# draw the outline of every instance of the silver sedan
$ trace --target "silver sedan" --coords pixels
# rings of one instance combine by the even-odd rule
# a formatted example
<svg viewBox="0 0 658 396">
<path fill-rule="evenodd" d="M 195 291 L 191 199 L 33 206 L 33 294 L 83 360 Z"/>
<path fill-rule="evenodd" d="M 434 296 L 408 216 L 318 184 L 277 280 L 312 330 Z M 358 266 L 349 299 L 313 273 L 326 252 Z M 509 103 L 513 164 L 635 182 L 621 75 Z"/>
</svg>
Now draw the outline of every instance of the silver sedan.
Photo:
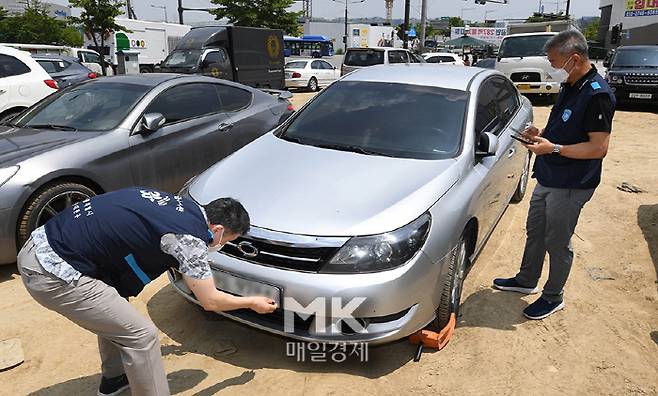
<svg viewBox="0 0 658 396">
<path fill-rule="evenodd" d="M 447 66 L 440 69 L 428 64 L 379 66 L 358 70 L 328 87 L 274 132 L 266 134 L 200 175 L 181 191 L 203 205 L 220 196 L 231 196 L 241 200 L 251 215 L 252 226 L 248 234 L 211 256 L 215 280 L 221 289 L 237 294 L 262 293 L 280 302 L 280 308 L 272 314 L 260 316 L 240 311 L 223 313 L 233 319 L 267 331 L 306 341 L 388 342 L 405 337 L 433 322 L 443 328 L 459 308 L 464 277 L 510 202 L 522 200 L 526 190 L 530 156 L 527 150 L 510 135 L 523 130 L 533 117 L 531 105 L 505 76 L 493 70 Z M 187 298 L 196 301 L 174 270 L 169 277 L 178 291 Z"/>
</svg>

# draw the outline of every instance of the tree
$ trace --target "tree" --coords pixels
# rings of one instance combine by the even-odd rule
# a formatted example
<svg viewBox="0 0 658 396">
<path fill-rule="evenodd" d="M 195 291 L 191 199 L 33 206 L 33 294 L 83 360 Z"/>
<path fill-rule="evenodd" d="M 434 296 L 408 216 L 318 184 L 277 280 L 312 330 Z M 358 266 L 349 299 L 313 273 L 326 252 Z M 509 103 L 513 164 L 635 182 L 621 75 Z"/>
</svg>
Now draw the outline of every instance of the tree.
<svg viewBox="0 0 658 396">
<path fill-rule="evenodd" d="M 0 21 L 0 42 L 21 43 L 56 44 L 61 43 L 61 38 L 62 30 L 66 27 L 65 23 L 54 18 L 48 15 L 46 8 L 37 0 L 26 2 L 25 11 L 21 14 L 13 16 L 4 16 Z"/>
<path fill-rule="evenodd" d="M 80 31 L 74 27 L 68 26 L 61 31 L 61 43 L 68 46 L 75 47 L 82 47 L 84 43 L 83 37 Z"/>
<path fill-rule="evenodd" d="M 597 17 L 591 22 L 583 29 L 583 33 L 587 40 L 590 41 L 594 41 L 598 40 L 598 36 L 600 24 L 600 18 Z"/>
<path fill-rule="evenodd" d="M 0 6 L 0 21 L 6 18 L 8 13 L 7 14 L 7 10 L 4 7 Z"/>
<path fill-rule="evenodd" d="M 531 22 L 544 22 L 560 20 L 567 20 L 569 19 L 562 11 L 556 14 L 552 13 L 548 14 L 543 14 L 538 12 L 534 12 L 532 16 L 527 18 L 526 22 L 530 23 Z"/>
<path fill-rule="evenodd" d="M 214 4 L 221 7 L 211 11 L 217 20 L 224 18 L 228 19 L 230 23 L 239 26 L 245 26 L 281 29 L 290 34 L 296 34 L 298 30 L 298 22 L 303 12 L 289 12 L 286 10 L 294 4 L 294 0 L 210 0 Z"/>
<path fill-rule="evenodd" d="M 110 35 L 116 31 L 120 31 L 131 32 L 126 27 L 119 25 L 114 21 L 116 17 L 122 15 L 122 7 L 126 4 L 119 1 L 111 0 L 69 0 L 70 5 L 82 9 L 80 17 L 69 17 L 70 21 L 75 24 L 81 25 L 86 33 L 91 37 L 96 47 L 100 49 L 103 75 L 106 75 L 106 62 L 104 54 L 105 41 Z"/>
</svg>

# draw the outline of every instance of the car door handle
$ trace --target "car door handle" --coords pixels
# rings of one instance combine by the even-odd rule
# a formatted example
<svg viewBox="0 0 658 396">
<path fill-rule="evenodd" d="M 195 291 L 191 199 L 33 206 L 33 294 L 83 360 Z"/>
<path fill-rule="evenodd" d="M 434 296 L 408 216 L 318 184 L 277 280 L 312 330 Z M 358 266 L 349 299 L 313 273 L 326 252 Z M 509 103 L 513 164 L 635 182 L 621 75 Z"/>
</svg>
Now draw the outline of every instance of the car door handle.
<svg viewBox="0 0 658 396">
<path fill-rule="evenodd" d="M 231 123 L 221 123 L 218 128 L 218 129 L 220 132 L 224 132 L 228 131 L 233 128 L 234 125 Z"/>
<path fill-rule="evenodd" d="M 508 153 L 508 158 L 510 158 L 515 154 L 516 150 L 515 148 L 511 148 Z"/>
</svg>

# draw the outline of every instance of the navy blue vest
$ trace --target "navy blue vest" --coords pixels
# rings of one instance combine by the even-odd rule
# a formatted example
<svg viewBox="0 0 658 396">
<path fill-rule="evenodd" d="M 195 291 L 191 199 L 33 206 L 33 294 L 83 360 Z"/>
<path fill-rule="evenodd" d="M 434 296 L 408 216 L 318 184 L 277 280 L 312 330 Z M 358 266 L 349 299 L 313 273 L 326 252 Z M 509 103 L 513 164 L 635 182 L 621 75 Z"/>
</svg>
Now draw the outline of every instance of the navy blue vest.
<svg viewBox="0 0 658 396">
<path fill-rule="evenodd" d="M 161 251 L 160 242 L 162 235 L 169 233 L 192 235 L 209 243 L 212 237 L 201 209 L 191 200 L 152 189 L 135 187 L 103 194 L 73 205 L 46 223 L 45 228 L 49 244 L 55 252 L 73 267 L 85 275 L 100 280 L 113 287 L 124 297 L 135 296 L 150 282 L 171 267 L 178 268 L 179 262 L 172 256 Z"/>
<path fill-rule="evenodd" d="M 594 68 L 573 86 L 563 85 L 557 100 L 551 111 L 543 136 L 551 142 L 563 145 L 575 144 L 589 141 L 589 136 L 585 129 L 585 120 L 584 114 L 592 96 L 600 94 L 608 95 L 611 99 L 614 107 L 616 102 L 615 96 L 602 76 Z M 576 189 L 588 189 L 597 187 L 601 180 L 602 159 L 583 160 L 566 158 L 557 154 L 549 154 L 537 156 L 533 170 L 533 175 L 541 185 L 546 187 Z"/>
</svg>

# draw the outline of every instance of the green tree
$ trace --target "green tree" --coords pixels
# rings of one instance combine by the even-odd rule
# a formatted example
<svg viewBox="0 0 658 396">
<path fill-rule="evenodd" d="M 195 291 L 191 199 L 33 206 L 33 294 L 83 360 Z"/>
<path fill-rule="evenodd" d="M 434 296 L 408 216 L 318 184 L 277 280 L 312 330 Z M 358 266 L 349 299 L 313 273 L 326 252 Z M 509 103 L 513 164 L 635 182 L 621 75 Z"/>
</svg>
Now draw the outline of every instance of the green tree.
<svg viewBox="0 0 658 396">
<path fill-rule="evenodd" d="M 101 55 L 105 46 L 105 42 L 108 37 L 116 31 L 131 31 L 115 22 L 115 17 L 122 15 L 122 7 L 126 4 L 119 1 L 111 0 L 69 0 L 70 5 L 82 9 L 80 17 L 69 17 L 70 22 L 81 25 L 86 33 L 91 36 L 95 46 L 100 49 Z M 105 58 L 102 54 L 101 59 L 103 75 L 106 75 L 106 65 Z"/>
<path fill-rule="evenodd" d="M 50 16 L 45 8 L 39 1 L 34 0 L 26 2 L 25 11 L 21 14 L 13 16 L 9 16 L 5 15 L 0 21 L 0 42 L 21 43 L 54 44 L 60 44 L 62 31 L 66 27 L 65 23 Z"/>
<path fill-rule="evenodd" d="M 583 30 L 584 35 L 588 41 L 594 41 L 598 40 L 598 36 L 600 24 L 600 18 L 595 18 L 592 22 L 587 25 Z"/>
<path fill-rule="evenodd" d="M 303 12 L 290 12 L 286 10 L 293 5 L 296 0 L 210 0 L 214 4 L 221 7 L 211 11 L 217 20 L 227 18 L 230 23 L 239 26 L 245 26 L 281 29 L 290 34 L 296 34 L 298 30 L 299 19 Z"/>
<path fill-rule="evenodd" d="M 531 22 L 543 22 L 559 20 L 565 20 L 569 19 L 568 17 L 561 12 L 556 14 L 554 13 L 547 14 L 543 14 L 538 12 L 536 12 L 531 16 L 526 19 L 526 22 L 530 23 Z"/>
<path fill-rule="evenodd" d="M 6 18 L 7 16 L 7 11 L 4 7 L 0 6 L 0 20 L 2 20 Z"/>
<path fill-rule="evenodd" d="M 82 47 L 84 43 L 83 36 L 79 30 L 72 26 L 68 26 L 61 31 L 61 38 L 60 40 L 62 44 L 73 47 Z"/>
</svg>

